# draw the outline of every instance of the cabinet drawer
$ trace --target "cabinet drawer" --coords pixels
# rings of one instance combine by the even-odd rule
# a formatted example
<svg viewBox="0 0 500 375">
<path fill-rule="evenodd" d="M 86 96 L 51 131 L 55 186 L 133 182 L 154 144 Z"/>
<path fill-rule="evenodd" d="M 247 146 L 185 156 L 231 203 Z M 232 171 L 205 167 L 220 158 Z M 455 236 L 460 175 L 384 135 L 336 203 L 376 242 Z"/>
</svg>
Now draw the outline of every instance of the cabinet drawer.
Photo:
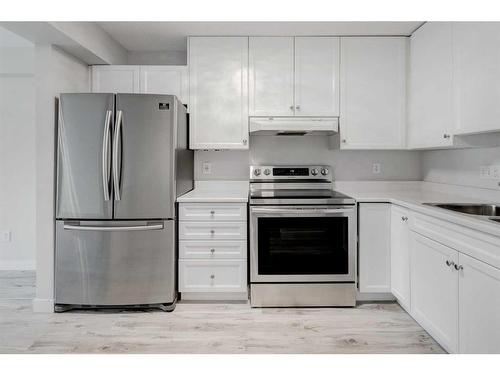
<svg viewBox="0 0 500 375">
<path fill-rule="evenodd" d="M 410 226 L 413 231 L 421 234 L 443 244 L 482 261 L 495 267 L 500 268 L 500 253 L 498 249 L 500 245 L 500 238 L 487 233 L 443 220 L 427 215 L 419 213 L 414 213 L 411 218 L 410 222 Z"/>
<path fill-rule="evenodd" d="M 179 206 L 179 217 L 181 221 L 246 221 L 247 217 L 247 209 L 246 204 L 228 203 L 217 204 L 211 203 L 181 203 Z"/>
<path fill-rule="evenodd" d="M 180 241 L 179 246 L 179 258 L 202 259 L 219 259 L 223 258 L 240 259 L 246 259 L 247 245 L 247 241 Z"/>
<path fill-rule="evenodd" d="M 219 260 L 215 261 L 209 260 L 179 260 L 179 288 L 180 292 L 245 292 L 247 289 L 247 264 L 245 260 Z"/>
<path fill-rule="evenodd" d="M 215 240 L 226 239 L 245 240 L 247 237 L 247 222 L 179 222 L 179 238 L 182 240 L 211 239 Z"/>
</svg>

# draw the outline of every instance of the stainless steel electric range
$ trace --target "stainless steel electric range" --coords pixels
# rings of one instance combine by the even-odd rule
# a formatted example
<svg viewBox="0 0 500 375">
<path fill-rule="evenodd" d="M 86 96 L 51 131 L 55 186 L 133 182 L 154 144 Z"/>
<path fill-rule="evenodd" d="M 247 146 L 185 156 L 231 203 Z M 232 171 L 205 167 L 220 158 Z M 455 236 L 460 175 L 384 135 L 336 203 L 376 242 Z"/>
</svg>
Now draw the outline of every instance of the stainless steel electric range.
<svg viewBox="0 0 500 375">
<path fill-rule="evenodd" d="M 256 307 L 326 306 L 354 306 L 356 293 L 356 258 L 357 226 L 355 200 L 333 190 L 332 175 L 330 166 L 250 166 L 250 274 L 251 306 Z"/>
</svg>

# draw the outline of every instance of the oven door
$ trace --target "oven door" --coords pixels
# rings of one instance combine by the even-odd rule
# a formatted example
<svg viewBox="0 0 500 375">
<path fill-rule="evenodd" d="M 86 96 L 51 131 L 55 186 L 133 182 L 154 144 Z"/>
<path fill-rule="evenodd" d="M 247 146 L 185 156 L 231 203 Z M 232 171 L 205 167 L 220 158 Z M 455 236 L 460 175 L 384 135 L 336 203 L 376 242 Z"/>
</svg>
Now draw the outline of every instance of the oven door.
<svg viewBox="0 0 500 375">
<path fill-rule="evenodd" d="M 355 282 L 356 226 L 356 213 L 355 206 L 251 206 L 250 211 L 251 218 L 250 229 L 251 233 L 250 242 L 250 267 L 251 283 L 279 282 Z"/>
</svg>

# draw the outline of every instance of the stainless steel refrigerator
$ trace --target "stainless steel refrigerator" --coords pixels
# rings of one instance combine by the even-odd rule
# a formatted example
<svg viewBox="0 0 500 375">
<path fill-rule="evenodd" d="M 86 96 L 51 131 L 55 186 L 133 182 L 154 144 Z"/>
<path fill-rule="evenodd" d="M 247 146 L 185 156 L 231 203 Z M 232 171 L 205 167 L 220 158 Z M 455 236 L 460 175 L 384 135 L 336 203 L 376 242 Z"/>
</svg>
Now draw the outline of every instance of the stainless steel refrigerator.
<svg viewBox="0 0 500 375">
<path fill-rule="evenodd" d="M 60 95 L 57 131 L 56 247 L 55 252 L 55 310 L 62 311 L 76 307 L 98 307 L 156 305 L 168 311 L 175 307 L 176 295 L 176 198 L 193 188 L 193 151 L 188 149 L 188 127 L 186 109 L 174 95 L 82 93 Z"/>
</svg>

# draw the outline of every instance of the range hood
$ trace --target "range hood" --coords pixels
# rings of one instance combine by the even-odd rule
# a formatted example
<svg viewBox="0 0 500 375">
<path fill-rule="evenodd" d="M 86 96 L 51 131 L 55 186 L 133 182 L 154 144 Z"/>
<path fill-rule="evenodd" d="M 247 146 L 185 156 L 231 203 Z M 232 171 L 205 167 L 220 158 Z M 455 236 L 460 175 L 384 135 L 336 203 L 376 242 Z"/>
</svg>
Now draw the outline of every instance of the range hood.
<svg viewBox="0 0 500 375">
<path fill-rule="evenodd" d="M 310 135 L 331 135 L 338 133 L 339 125 L 339 120 L 335 117 L 306 117 L 251 117 L 249 125 L 250 134 L 257 135 L 297 136 Z"/>
</svg>

